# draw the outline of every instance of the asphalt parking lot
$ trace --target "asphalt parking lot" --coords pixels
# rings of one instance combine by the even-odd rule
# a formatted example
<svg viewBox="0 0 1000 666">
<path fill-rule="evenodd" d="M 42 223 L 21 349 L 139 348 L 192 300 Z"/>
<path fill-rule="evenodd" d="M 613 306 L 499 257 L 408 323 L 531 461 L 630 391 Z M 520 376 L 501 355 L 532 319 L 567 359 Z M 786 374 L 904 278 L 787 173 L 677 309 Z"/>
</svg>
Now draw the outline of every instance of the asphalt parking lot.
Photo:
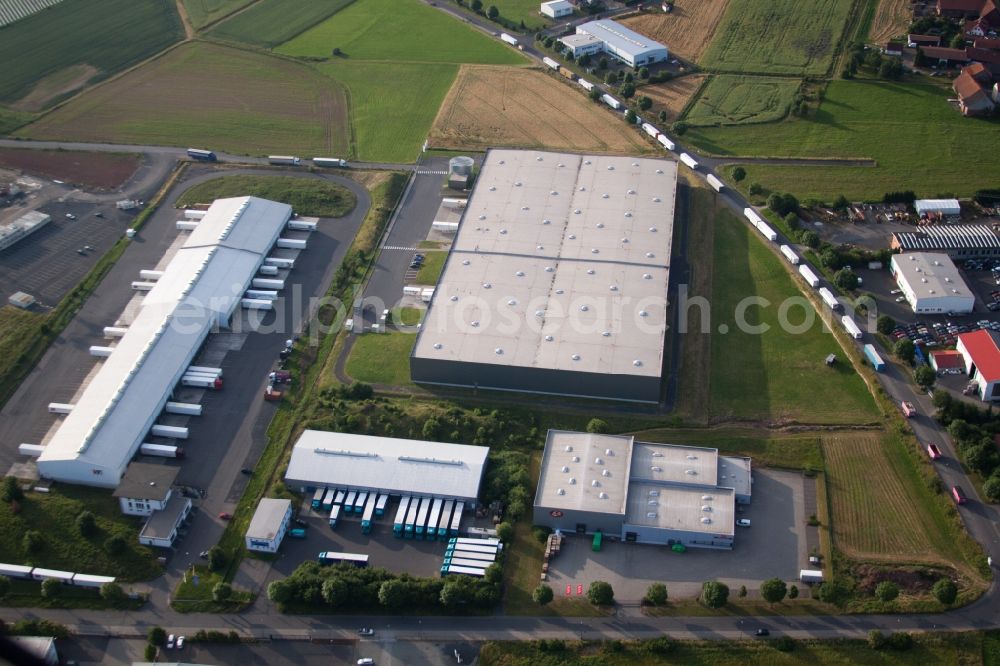
<svg viewBox="0 0 1000 666">
<path fill-rule="evenodd" d="M 795 472 L 756 469 L 754 473 L 752 504 L 736 517 L 751 519 L 752 528 L 737 528 L 734 550 L 689 549 L 683 554 L 674 553 L 668 547 L 605 541 L 601 553 L 591 551 L 591 538 L 569 535 L 557 557 L 550 561 L 549 582 L 558 597 L 565 595 L 568 587 L 574 597 L 580 587 L 584 593 L 592 582 L 602 580 L 610 583 L 619 602 L 634 603 L 642 599 L 650 583 L 663 581 L 672 597 L 692 597 L 697 595 L 704 580 L 720 580 L 735 590 L 742 584 L 755 591 L 762 581 L 775 576 L 790 582 L 797 580 L 799 570 L 809 561 L 806 537 L 805 484 L 816 483 Z"/>
</svg>

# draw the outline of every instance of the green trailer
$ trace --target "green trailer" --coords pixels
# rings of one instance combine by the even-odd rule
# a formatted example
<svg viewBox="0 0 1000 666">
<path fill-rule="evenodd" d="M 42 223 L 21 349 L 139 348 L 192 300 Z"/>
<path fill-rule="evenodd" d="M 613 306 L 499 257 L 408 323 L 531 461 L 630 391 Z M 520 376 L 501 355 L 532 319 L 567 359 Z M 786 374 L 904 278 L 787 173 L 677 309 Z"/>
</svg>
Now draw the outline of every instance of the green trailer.
<svg viewBox="0 0 1000 666">
<path fill-rule="evenodd" d="M 594 536 L 592 544 L 592 549 L 594 552 L 598 552 L 601 550 L 603 537 L 602 532 L 597 531 Z"/>
</svg>

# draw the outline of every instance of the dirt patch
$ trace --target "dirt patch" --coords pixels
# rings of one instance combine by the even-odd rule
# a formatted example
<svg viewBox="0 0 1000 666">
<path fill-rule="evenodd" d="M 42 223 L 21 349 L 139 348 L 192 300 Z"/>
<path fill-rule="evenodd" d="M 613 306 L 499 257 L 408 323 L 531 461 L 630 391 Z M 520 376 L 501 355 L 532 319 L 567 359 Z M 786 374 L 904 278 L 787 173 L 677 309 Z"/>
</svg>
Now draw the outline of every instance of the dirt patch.
<svg viewBox="0 0 1000 666">
<path fill-rule="evenodd" d="M 872 24 L 870 35 L 870 41 L 877 43 L 885 42 L 894 37 L 901 36 L 905 34 L 913 16 L 910 0 L 881 0 Z"/>
<path fill-rule="evenodd" d="M 23 111 L 36 112 L 48 106 L 50 102 L 79 89 L 83 87 L 100 72 L 97 68 L 87 64 L 77 64 L 49 75 L 39 80 L 30 93 L 14 104 L 12 108 Z"/>
<path fill-rule="evenodd" d="M 689 75 L 661 84 L 656 84 L 642 87 L 637 94 L 649 96 L 653 101 L 652 114 L 657 117 L 660 111 L 667 111 L 668 122 L 672 122 L 678 118 L 692 97 L 696 94 L 706 77 L 705 75 Z"/>
<path fill-rule="evenodd" d="M 483 149 L 494 146 L 557 149 L 587 152 L 636 154 L 654 152 L 654 148 L 637 133 L 609 114 L 606 108 L 590 101 L 575 86 L 538 70 L 512 67 L 464 65 L 442 106 L 430 134 L 430 143 L 434 148 L 455 149 Z"/>
<path fill-rule="evenodd" d="M 676 0 L 673 11 L 668 14 L 660 12 L 643 14 L 621 20 L 624 25 L 667 46 L 671 54 L 697 62 L 708 46 L 730 0 Z"/>
<path fill-rule="evenodd" d="M 853 571 L 859 589 L 868 594 L 872 594 L 879 583 L 885 581 L 890 581 L 894 583 L 904 592 L 915 594 L 929 592 L 933 586 L 944 574 L 939 570 L 923 567 L 911 567 L 889 568 L 871 565 L 857 565 Z"/>
<path fill-rule="evenodd" d="M 86 190 L 115 190 L 125 183 L 136 171 L 141 163 L 139 154 L 71 151 L 52 151 L 0 148 L 0 166 L 21 171 L 30 175 L 60 180 Z"/>
</svg>

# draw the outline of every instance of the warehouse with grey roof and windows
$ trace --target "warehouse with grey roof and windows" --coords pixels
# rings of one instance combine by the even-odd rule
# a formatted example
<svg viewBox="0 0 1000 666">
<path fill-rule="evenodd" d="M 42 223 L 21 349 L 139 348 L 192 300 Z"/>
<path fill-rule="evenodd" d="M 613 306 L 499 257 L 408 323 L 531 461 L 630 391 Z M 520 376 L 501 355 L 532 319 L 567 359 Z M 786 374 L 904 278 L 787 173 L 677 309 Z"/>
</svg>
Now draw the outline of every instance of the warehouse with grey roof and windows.
<svg viewBox="0 0 1000 666">
<path fill-rule="evenodd" d="M 573 533 L 593 534 L 597 532 L 629 542 L 650 544 L 723 549 L 732 549 L 735 535 L 736 504 L 750 504 L 752 492 L 751 463 L 749 458 L 721 456 L 716 449 L 688 446 L 635 442 L 634 437 L 550 430 L 547 437 L 534 505 L 534 524 Z"/>
<path fill-rule="evenodd" d="M 668 160 L 493 149 L 485 160 L 411 356 L 411 375 L 414 382 L 656 403 L 660 398 L 668 285 L 677 176 L 676 163 Z"/>
<path fill-rule="evenodd" d="M 954 259 L 967 259 L 1000 256 L 1000 236 L 990 225 L 935 225 L 926 227 L 918 231 L 906 232 L 896 232 L 892 234 L 891 249 L 902 252 L 942 252 Z"/>
</svg>

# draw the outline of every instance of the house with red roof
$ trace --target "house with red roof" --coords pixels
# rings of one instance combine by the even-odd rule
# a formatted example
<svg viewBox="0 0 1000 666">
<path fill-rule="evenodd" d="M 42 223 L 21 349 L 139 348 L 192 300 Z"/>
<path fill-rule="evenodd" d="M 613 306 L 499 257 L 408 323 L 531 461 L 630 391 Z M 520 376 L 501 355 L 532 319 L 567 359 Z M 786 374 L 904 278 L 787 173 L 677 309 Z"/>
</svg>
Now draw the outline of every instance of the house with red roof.
<svg viewBox="0 0 1000 666">
<path fill-rule="evenodd" d="M 942 350 L 930 352 L 929 357 L 930 366 L 937 372 L 942 372 L 957 369 L 964 369 L 964 358 L 962 354 L 956 350 Z"/>
<path fill-rule="evenodd" d="M 953 82 L 953 88 L 957 96 L 961 113 L 965 116 L 984 116 L 992 114 L 995 110 L 996 105 L 989 92 L 966 70 L 970 68 L 966 68 Z"/>
<path fill-rule="evenodd" d="M 1000 333 L 985 329 L 963 334 L 957 337 L 956 351 L 962 354 L 965 373 L 977 384 L 979 397 L 985 401 L 1000 400 Z"/>
</svg>

